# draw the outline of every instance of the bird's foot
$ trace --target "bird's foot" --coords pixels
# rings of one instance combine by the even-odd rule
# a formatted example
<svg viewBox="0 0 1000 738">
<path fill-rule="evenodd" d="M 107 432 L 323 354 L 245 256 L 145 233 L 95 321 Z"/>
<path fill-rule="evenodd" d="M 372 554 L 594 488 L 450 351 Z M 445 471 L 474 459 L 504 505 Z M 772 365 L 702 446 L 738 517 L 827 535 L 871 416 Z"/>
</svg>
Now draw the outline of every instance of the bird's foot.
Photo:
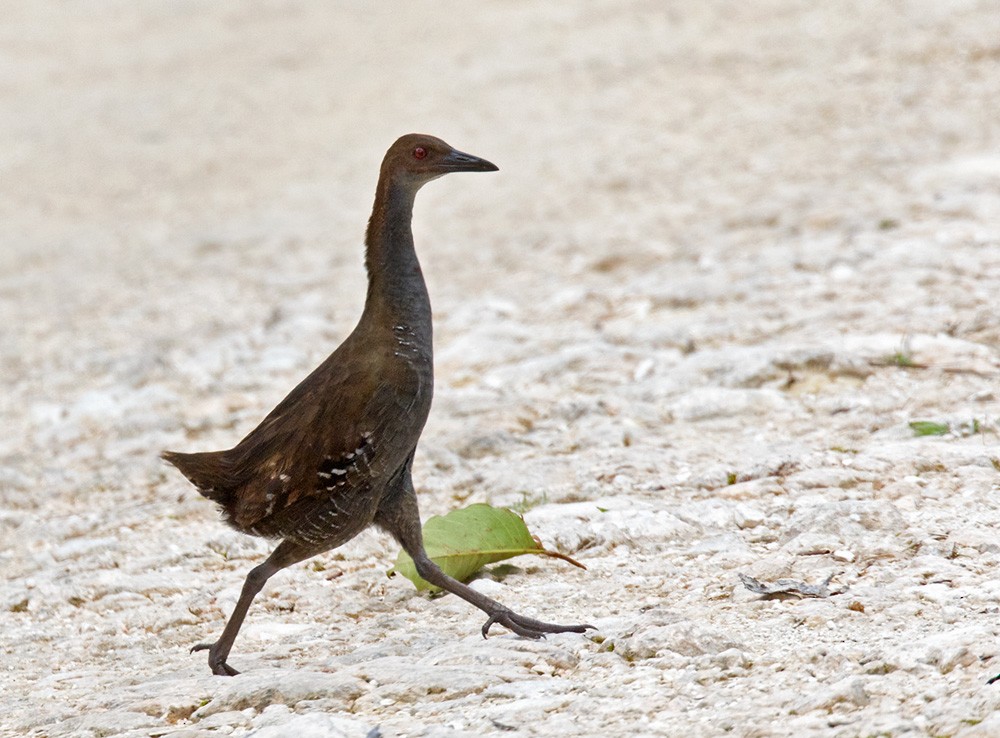
<svg viewBox="0 0 1000 738">
<path fill-rule="evenodd" d="M 201 643 L 192 647 L 190 651 L 192 653 L 199 651 L 209 650 L 208 662 L 213 674 L 223 676 L 234 676 L 240 673 L 226 663 L 226 656 L 229 654 L 219 654 L 218 643 Z"/>
<path fill-rule="evenodd" d="M 582 633 L 589 629 L 594 629 L 594 626 L 586 624 L 572 625 L 561 625 L 548 623 L 520 615 L 506 608 L 504 608 L 492 614 L 482 628 L 482 634 L 485 639 L 488 635 L 490 628 L 495 624 L 500 624 L 520 636 L 533 639 L 544 638 L 545 634 L 568 632 Z"/>
</svg>

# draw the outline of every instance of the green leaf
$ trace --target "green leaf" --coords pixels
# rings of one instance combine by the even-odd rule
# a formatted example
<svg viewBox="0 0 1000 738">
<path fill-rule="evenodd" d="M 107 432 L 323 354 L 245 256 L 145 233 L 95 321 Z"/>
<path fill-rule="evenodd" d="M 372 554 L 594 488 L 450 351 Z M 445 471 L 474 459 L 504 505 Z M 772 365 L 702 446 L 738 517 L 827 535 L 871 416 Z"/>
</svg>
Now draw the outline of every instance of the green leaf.
<svg viewBox="0 0 1000 738">
<path fill-rule="evenodd" d="M 945 435 L 950 432 L 950 425 L 946 423 L 939 423 L 931 421 L 911 421 L 909 426 L 916 436 L 940 436 Z"/>
<path fill-rule="evenodd" d="M 511 510 L 480 503 L 439 516 L 430 517 L 423 526 L 424 545 L 429 557 L 437 563 L 445 573 L 460 581 L 466 581 L 485 565 L 525 554 L 538 554 L 562 559 L 582 568 L 587 568 L 565 555 L 547 550 L 531 534 L 522 518 Z M 400 551 L 393 568 L 386 573 L 390 576 L 399 573 L 414 583 L 418 590 L 440 591 L 439 588 L 427 582 L 420 577 L 410 556 L 404 551 Z"/>
</svg>

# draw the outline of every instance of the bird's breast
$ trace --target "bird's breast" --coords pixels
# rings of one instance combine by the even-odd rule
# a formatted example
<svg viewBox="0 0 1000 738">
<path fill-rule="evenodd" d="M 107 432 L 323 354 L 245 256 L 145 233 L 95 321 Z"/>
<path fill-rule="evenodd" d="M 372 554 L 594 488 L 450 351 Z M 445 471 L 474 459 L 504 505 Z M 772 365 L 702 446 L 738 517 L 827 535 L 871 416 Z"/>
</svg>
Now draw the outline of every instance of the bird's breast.
<svg viewBox="0 0 1000 738">
<path fill-rule="evenodd" d="M 433 363 L 432 346 L 429 336 L 423 336 L 420 331 L 403 322 L 396 322 L 392 328 L 389 349 L 391 354 L 390 363 L 398 367 L 405 374 L 415 374 L 419 379 L 433 382 Z"/>
<path fill-rule="evenodd" d="M 407 411 L 425 415 L 429 409 L 433 388 L 433 358 L 430 338 L 421 334 L 420 330 L 402 321 L 393 324 L 389 343 L 387 360 L 398 391 L 404 400 L 403 404 Z"/>
</svg>

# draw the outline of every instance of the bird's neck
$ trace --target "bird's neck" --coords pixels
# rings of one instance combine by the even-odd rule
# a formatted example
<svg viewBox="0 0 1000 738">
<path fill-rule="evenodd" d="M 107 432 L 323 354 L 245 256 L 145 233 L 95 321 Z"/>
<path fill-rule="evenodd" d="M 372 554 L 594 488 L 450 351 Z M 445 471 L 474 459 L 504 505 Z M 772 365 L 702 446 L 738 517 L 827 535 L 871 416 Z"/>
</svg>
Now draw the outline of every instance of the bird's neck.
<svg viewBox="0 0 1000 738">
<path fill-rule="evenodd" d="M 425 283 L 414 246 L 411 224 L 412 212 L 416 190 L 400 183 L 384 173 L 379 180 L 372 214 L 367 229 L 365 262 L 368 275 L 368 287 L 364 317 L 380 325 L 407 325 L 430 344 L 431 310 Z"/>
</svg>

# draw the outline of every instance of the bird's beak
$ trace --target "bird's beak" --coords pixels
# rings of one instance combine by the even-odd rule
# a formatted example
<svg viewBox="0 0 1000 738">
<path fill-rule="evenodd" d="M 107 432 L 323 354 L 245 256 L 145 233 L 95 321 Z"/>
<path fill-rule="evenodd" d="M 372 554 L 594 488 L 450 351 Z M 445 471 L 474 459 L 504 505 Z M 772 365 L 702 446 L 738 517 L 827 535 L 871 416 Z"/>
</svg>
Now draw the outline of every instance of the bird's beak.
<svg viewBox="0 0 1000 738">
<path fill-rule="evenodd" d="M 460 172 L 464 171 L 473 172 L 481 172 L 498 171 L 498 167 L 492 163 L 484 159 L 465 153 L 455 150 L 453 150 L 439 161 L 437 167 L 443 172 Z"/>
</svg>

